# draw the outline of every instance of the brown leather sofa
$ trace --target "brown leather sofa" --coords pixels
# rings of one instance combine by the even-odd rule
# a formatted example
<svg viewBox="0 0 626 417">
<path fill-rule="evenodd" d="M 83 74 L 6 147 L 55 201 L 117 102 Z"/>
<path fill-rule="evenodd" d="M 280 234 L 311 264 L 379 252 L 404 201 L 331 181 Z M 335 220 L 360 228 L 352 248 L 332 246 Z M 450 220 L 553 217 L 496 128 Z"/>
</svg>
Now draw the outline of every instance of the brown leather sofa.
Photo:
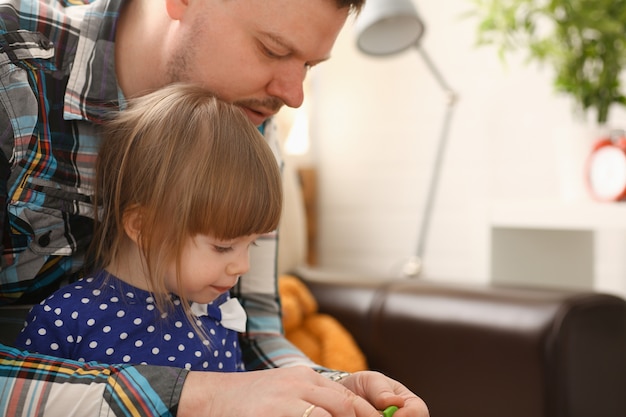
<svg viewBox="0 0 626 417">
<path fill-rule="evenodd" d="M 365 280 L 336 278 L 326 274 L 323 278 L 301 275 L 318 301 L 321 311 L 333 315 L 350 330 L 367 357 L 371 368 L 395 378 L 422 397 L 429 407 L 432 417 L 626 417 L 626 302 L 619 297 L 591 292 L 497 287 L 448 285 L 420 280 Z"/>
</svg>

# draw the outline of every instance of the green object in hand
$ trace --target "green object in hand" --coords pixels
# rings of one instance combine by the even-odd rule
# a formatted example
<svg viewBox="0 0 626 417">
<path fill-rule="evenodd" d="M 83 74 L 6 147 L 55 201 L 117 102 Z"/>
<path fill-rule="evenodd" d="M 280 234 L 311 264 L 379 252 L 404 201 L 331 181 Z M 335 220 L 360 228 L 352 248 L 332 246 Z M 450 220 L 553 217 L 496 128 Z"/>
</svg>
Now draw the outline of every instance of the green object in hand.
<svg viewBox="0 0 626 417">
<path fill-rule="evenodd" d="M 385 417 L 392 417 L 394 413 L 398 410 L 398 407 L 396 406 L 389 406 L 382 412 L 382 416 Z"/>
</svg>

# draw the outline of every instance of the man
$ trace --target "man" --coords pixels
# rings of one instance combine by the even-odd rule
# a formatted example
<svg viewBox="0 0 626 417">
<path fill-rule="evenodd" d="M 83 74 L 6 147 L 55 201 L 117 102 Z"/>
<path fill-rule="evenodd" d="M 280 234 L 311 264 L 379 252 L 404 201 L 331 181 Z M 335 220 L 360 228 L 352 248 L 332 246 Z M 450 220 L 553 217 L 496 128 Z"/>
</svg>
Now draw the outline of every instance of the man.
<svg viewBox="0 0 626 417">
<path fill-rule="evenodd" d="M 333 44 L 350 13 L 358 11 L 363 0 L 97 0 L 92 2 L 73 0 L 0 0 L 0 171 L 7 180 L 0 183 L 3 257 L 0 275 L 0 296 L 3 302 L 31 302 L 39 299 L 64 280 L 77 278 L 82 272 L 84 251 L 91 234 L 91 203 L 93 165 L 99 142 L 99 125 L 110 111 L 123 107 L 124 101 L 176 81 L 192 81 L 225 100 L 239 105 L 253 122 L 268 134 L 272 132 L 267 120 L 283 106 L 299 107 L 303 99 L 302 83 L 308 69 L 329 58 Z M 37 406 L 44 416 L 105 414 L 124 415 L 236 415 L 313 417 L 334 416 L 378 416 L 378 410 L 394 404 L 401 407 L 396 417 L 428 416 L 425 404 L 402 385 L 376 372 L 363 372 L 350 375 L 317 368 L 282 337 L 275 281 L 276 236 L 269 237 L 251 252 L 251 271 L 234 291 L 248 312 L 248 328 L 242 342 L 247 369 L 263 371 L 234 374 L 188 372 L 170 368 L 88 365 L 18 352 L 4 346 L 0 351 L 0 384 L 6 413 Z M 30 387 L 36 379 L 38 389 Z"/>
</svg>

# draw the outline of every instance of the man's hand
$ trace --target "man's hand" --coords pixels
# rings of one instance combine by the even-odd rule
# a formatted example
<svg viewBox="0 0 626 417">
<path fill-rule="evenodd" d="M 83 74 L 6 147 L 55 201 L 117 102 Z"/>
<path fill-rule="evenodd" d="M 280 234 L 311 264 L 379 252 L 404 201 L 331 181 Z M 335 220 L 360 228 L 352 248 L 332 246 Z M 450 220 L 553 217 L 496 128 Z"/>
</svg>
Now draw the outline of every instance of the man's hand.
<svg viewBox="0 0 626 417">
<path fill-rule="evenodd" d="M 371 371 L 362 371 L 350 375 L 339 381 L 340 383 L 358 396 L 364 398 L 378 409 L 383 410 L 389 406 L 394 405 L 400 408 L 394 413 L 393 417 L 429 417 L 429 412 L 427 406 L 423 401 L 402 384 L 380 373 Z"/>
<path fill-rule="evenodd" d="M 421 417 L 429 416 L 422 401 L 399 384 L 377 373 L 358 373 L 347 378 L 341 383 L 333 382 L 307 367 L 297 367 L 235 373 L 199 372 L 190 372 L 185 380 L 177 413 L 177 417 L 219 416 L 230 415 L 248 417 L 380 417 L 377 407 L 384 407 L 390 405 L 406 406 L 410 408 L 397 411 L 396 417 L 408 416 Z M 369 398 L 377 398 L 371 402 Z"/>
</svg>

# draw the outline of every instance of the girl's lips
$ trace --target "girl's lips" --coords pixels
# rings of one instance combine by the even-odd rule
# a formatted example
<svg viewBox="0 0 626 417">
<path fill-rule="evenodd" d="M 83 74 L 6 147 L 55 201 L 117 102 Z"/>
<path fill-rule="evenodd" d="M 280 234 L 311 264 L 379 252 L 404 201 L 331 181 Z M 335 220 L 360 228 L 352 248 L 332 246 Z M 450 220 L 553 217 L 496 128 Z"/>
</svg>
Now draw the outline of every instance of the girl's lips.
<svg viewBox="0 0 626 417">
<path fill-rule="evenodd" d="M 224 293 L 228 291 L 233 287 L 231 286 L 222 287 L 216 286 L 212 286 L 212 288 L 213 288 L 220 293 Z"/>
</svg>

